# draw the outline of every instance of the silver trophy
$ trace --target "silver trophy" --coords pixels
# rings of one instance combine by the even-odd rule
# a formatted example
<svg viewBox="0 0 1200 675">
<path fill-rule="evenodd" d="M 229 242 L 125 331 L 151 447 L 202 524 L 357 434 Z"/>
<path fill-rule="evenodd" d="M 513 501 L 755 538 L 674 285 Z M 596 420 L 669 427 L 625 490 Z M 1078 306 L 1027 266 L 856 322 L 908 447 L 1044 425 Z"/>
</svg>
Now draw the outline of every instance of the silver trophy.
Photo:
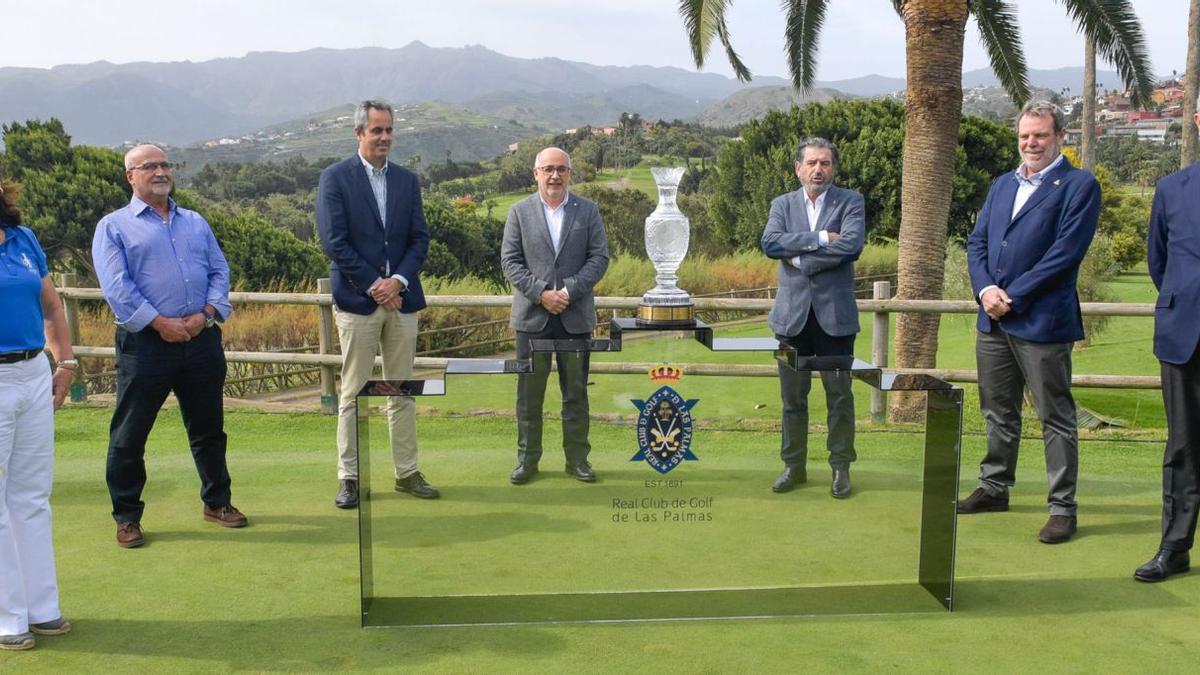
<svg viewBox="0 0 1200 675">
<path fill-rule="evenodd" d="M 695 324 L 693 303 L 689 293 L 678 287 L 678 269 L 687 252 L 690 235 L 689 221 L 677 206 L 678 185 L 685 171 L 684 167 L 653 167 L 651 171 L 657 185 L 659 200 L 656 209 L 646 218 L 644 239 L 648 257 L 656 271 L 656 286 L 644 294 L 638 311 L 637 324 L 650 326 L 690 326 Z"/>
</svg>

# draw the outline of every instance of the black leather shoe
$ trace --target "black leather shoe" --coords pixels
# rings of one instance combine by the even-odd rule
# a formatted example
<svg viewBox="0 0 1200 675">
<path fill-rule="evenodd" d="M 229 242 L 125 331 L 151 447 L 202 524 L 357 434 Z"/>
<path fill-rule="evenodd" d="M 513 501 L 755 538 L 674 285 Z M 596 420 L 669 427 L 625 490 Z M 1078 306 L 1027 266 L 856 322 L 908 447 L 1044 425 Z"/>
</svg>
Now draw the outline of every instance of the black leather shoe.
<svg viewBox="0 0 1200 675">
<path fill-rule="evenodd" d="M 844 499 L 850 496 L 851 490 L 851 485 L 849 469 L 848 465 L 833 467 L 833 471 L 830 492 L 833 497 L 839 499 Z"/>
<path fill-rule="evenodd" d="M 806 468 L 797 466 L 798 467 L 787 466 L 782 473 L 774 482 L 772 486 L 772 490 L 777 493 L 784 493 L 792 490 L 799 485 L 807 482 Z"/>
<path fill-rule="evenodd" d="M 359 502 L 358 484 L 356 479 L 343 479 L 339 481 L 340 487 L 334 502 L 338 509 L 352 509 L 357 507 Z"/>
<path fill-rule="evenodd" d="M 1190 568 L 1190 560 L 1188 551 L 1175 551 L 1161 548 L 1151 560 L 1134 571 L 1134 579 L 1145 582 L 1158 582 L 1163 581 L 1173 575 L 1188 572 Z"/>
<path fill-rule="evenodd" d="M 397 492 L 407 493 L 419 498 L 426 499 L 434 499 L 440 497 L 440 492 L 426 481 L 420 471 L 403 478 L 396 479 L 395 488 Z"/>
<path fill-rule="evenodd" d="M 537 463 L 524 462 L 518 464 L 516 468 L 510 473 L 510 482 L 515 485 L 519 485 L 527 483 L 534 475 L 538 473 L 538 467 Z"/>
<path fill-rule="evenodd" d="M 976 488 L 966 499 L 957 501 L 956 508 L 958 514 L 973 514 L 987 512 L 1003 512 L 1009 509 L 1009 499 L 1007 495 L 991 495 L 982 488 Z"/>
<path fill-rule="evenodd" d="M 1039 532 L 1038 538 L 1042 543 L 1053 544 L 1064 543 L 1070 540 L 1077 530 L 1077 516 L 1051 515 L 1046 524 Z"/>
<path fill-rule="evenodd" d="M 566 464 L 565 469 L 566 473 L 580 481 L 585 482 L 594 482 L 596 479 L 596 475 L 588 462 L 585 461 L 577 465 Z"/>
</svg>

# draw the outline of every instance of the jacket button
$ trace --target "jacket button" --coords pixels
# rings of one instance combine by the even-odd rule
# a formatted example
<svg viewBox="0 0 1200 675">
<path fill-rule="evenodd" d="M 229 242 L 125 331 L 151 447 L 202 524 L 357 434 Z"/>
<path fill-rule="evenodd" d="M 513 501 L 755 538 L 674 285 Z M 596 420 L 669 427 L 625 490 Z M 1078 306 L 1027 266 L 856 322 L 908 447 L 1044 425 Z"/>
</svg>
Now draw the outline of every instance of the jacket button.
<svg viewBox="0 0 1200 675">
<path fill-rule="evenodd" d="M 1006 247 L 1007 245 L 1007 241 L 1002 241 L 1001 244 L 1002 247 Z"/>
</svg>

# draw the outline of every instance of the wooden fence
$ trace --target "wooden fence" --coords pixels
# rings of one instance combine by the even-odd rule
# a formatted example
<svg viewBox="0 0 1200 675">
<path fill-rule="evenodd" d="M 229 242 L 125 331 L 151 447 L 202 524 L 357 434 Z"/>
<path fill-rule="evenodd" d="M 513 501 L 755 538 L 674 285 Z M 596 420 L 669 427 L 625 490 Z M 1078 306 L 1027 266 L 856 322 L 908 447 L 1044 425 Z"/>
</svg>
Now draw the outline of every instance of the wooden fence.
<svg viewBox="0 0 1200 675">
<path fill-rule="evenodd" d="M 319 315 L 319 341 L 317 353 L 226 351 L 226 359 L 232 362 L 294 365 L 320 368 L 321 406 L 327 413 L 336 411 L 335 381 L 341 365 L 341 357 L 335 349 L 335 332 L 328 278 L 318 281 L 318 293 L 232 292 L 229 297 L 234 304 L 314 305 Z M 973 370 L 887 368 L 891 313 L 976 314 L 977 304 L 971 301 L 898 300 L 891 297 L 891 282 L 875 281 L 871 298 L 857 300 L 859 311 L 873 313 L 872 359 L 874 364 L 891 372 L 909 374 L 924 373 L 952 382 L 977 382 L 977 372 Z M 79 302 L 103 299 L 100 289 L 77 287 L 74 275 L 62 275 L 60 293 L 63 298 L 72 342 L 77 356 L 107 359 L 115 359 L 115 348 L 79 345 Z M 765 314 L 772 306 L 771 289 L 750 289 L 769 297 L 695 297 L 694 301 L 697 312 L 728 312 Z M 1160 376 L 1133 376 L 1094 374 L 1074 374 L 1072 384 L 1076 387 L 1137 389 L 1156 389 L 1161 387 Z M 689 374 L 708 375 L 776 377 L 775 365 L 680 364 Z M 441 296 L 427 296 L 428 307 L 475 307 L 506 308 L 511 305 L 511 296 Z M 1082 303 L 1084 316 L 1153 317 L 1153 304 L 1113 303 Z M 613 316 L 636 313 L 641 297 L 596 297 L 596 308 Z M 644 374 L 654 363 L 592 363 L 591 372 L 613 374 Z M 884 419 L 886 412 L 886 393 L 872 391 L 871 410 L 874 419 Z M 434 356 L 418 356 L 415 365 L 419 369 L 443 369 L 448 359 Z M 72 386 L 72 401 L 87 397 L 81 380 Z M 736 296 L 741 292 L 731 291 L 729 295 Z"/>
</svg>

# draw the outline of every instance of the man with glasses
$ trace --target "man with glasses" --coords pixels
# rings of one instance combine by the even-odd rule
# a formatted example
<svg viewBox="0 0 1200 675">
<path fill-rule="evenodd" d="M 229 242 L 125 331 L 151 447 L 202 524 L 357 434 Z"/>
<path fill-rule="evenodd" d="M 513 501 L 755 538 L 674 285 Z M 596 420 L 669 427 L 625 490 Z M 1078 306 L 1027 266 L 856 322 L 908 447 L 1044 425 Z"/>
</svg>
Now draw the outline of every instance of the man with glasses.
<svg viewBox="0 0 1200 675">
<path fill-rule="evenodd" d="M 531 339 L 589 339 L 596 323 L 593 289 L 603 276 L 608 266 L 608 243 L 596 203 L 568 192 L 572 163 L 566 151 L 549 146 L 537 154 L 533 171 L 538 188 L 536 193 L 510 207 L 502 240 L 501 259 L 504 275 L 515 286 L 510 323 L 516 334 L 517 358 L 534 360 L 534 372 L 518 374 L 516 413 L 517 417 L 517 465 L 510 477 L 511 484 L 525 484 L 537 473 L 542 452 L 542 409 L 550 367 L 549 352 L 532 353 Z M 589 412 L 587 386 L 589 355 L 587 351 L 557 352 L 556 357 L 562 401 L 562 432 L 567 474 L 585 483 L 597 480 L 589 461 Z"/>
<path fill-rule="evenodd" d="M 337 508 L 354 509 L 359 502 L 355 404 L 357 394 L 372 375 L 376 355 L 381 353 L 385 380 L 406 380 L 412 375 L 418 325 L 417 313 L 426 306 L 418 273 L 428 253 L 429 239 L 417 176 L 387 159 L 392 145 L 393 108 L 383 101 L 365 100 L 355 108 L 354 129 L 359 152 L 323 170 L 319 181 L 316 216 L 321 243 L 331 262 L 330 273 L 335 317 L 343 355 L 337 431 L 339 489 L 334 501 Z M 388 396 L 387 412 L 396 491 L 431 500 L 441 495 L 418 470 L 415 405 L 411 397 Z"/>
<path fill-rule="evenodd" d="M 129 205 L 104 216 L 97 225 L 91 254 L 104 296 L 116 318 L 117 392 L 110 430 L 106 476 L 117 526 L 116 541 L 123 548 L 139 547 L 146 541 L 140 524 L 145 504 L 140 498 L 146 481 L 144 456 L 146 439 L 168 394 L 175 393 L 201 483 L 202 517 L 224 527 L 241 528 L 248 519 L 231 504 L 231 483 L 226 464 L 227 437 L 223 429 L 223 387 L 227 371 L 219 324 L 231 316 L 229 267 L 208 223 L 200 214 L 178 206 L 169 196 L 173 187 L 172 166 L 163 150 L 152 145 L 138 145 L 125 155 L 126 176 L 134 192 Z"/>
</svg>

